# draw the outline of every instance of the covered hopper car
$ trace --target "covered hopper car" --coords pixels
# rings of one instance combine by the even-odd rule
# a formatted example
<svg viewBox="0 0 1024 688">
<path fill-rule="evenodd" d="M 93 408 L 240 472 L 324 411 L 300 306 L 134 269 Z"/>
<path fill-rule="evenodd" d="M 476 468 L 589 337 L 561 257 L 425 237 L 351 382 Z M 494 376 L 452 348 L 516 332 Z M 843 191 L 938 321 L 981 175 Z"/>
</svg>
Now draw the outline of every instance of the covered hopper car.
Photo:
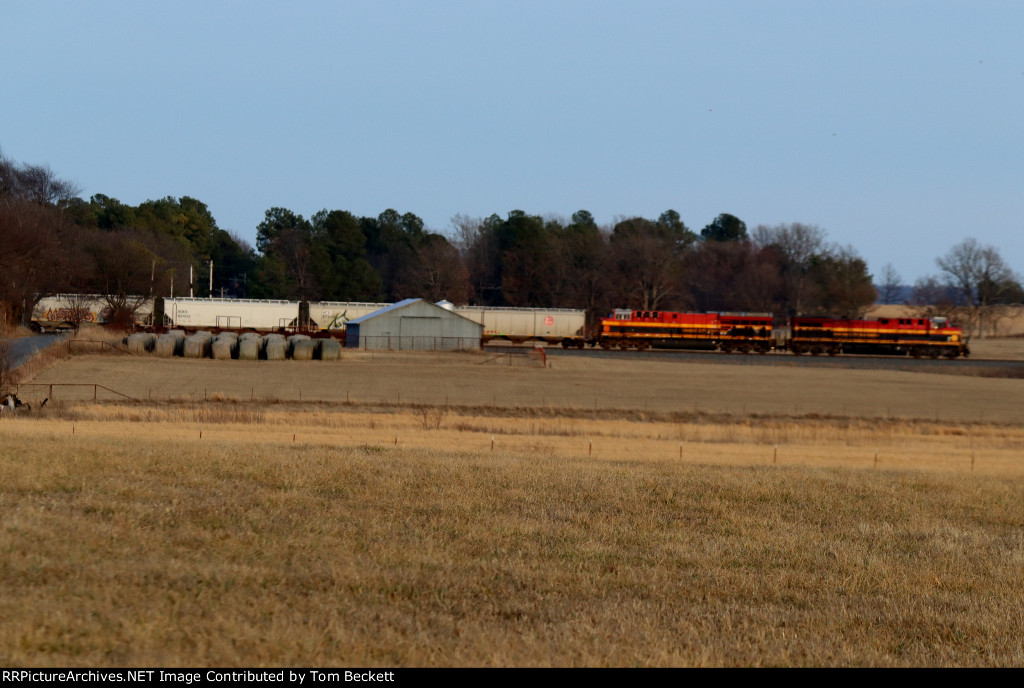
<svg viewBox="0 0 1024 688">
<path fill-rule="evenodd" d="M 41 298 L 33 308 L 32 321 L 33 328 L 40 331 L 48 331 L 72 329 L 83 325 L 98 324 L 107 324 L 111 322 L 111 309 L 103 295 L 87 294 L 57 294 Z M 135 325 L 142 327 L 152 322 L 153 301 L 142 297 L 130 296 L 125 299 L 130 303 L 142 303 L 134 312 Z"/>
<path fill-rule="evenodd" d="M 213 298 L 175 297 L 162 299 L 163 304 L 164 326 L 189 329 L 204 328 L 227 330 L 243 330 L 274 331 L 294 328 L 298 325 L 299 311 L 297 302 L 282 300 L 227 299 Z"/>
<path fill-rule="evenodd" d="M 485 344 L 489 342 L 509 342 L 517 344 L 532 341 L 568 347 L 582 348 L 586 342 L 585 332 L 586 314 L 584 310 L 556 309 L 505 308 L 501 307 L 493 308 L 473 306 L 455 306 L 454 312 L 483 326 L 483 340 Z"/>
</svg>

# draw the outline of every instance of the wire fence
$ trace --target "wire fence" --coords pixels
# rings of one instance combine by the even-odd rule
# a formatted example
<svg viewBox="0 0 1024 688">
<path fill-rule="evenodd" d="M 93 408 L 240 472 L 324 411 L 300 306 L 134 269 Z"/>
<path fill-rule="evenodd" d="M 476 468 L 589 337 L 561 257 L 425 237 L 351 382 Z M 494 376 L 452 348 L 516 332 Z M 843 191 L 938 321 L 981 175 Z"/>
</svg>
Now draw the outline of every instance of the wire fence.
<svg viewBox="0 0 1024 688">
<path fill-rule="evenodd" d="M 478 365 L 496 365 L 514 367 L 537 367 L 542 368 L 546 367 L 546 353 L 543 348 L 537 347 L 537 348 L 520 352 L 507 352 L 491 356 L 479 362 Z"/>
<path fill-rule="evenodd" d="M 406 336 L 377 335 L 379 336 L 359 336 L 354 348 L 369 350 L 398 351 L 465 351 L 478 350 L 482 347 L 480 338 L 454 337 Z"/>
<path fill-rule="evenodd" d="M 97 383 L 23 383 L 16 386 L 16 393 L 20 394 L 23 388 L 30 388 L 34 389 L 45 388 L 48 400 L 91 400 L 95 401 L 104 400 L 120 400 L 139 401 L 131 396 Z"/>
</svg>

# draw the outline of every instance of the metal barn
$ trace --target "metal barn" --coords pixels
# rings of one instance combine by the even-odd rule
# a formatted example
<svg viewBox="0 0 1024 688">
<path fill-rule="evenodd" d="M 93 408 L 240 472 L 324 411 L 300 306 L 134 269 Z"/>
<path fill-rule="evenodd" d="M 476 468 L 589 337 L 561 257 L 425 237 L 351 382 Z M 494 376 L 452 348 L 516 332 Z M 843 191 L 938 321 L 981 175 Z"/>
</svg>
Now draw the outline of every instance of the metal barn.
<svg viewBox="0 0 1024 688">
<path fill-rule="evenodd" d="M 380 350 L 407 350 L 446 351 L 480 349 L 482 337 L 482 325 L 449 310 L 421 299 L 407 299 L 347 322 L 346 331 L 346 348 L 356 348 Z"/>
</svg>

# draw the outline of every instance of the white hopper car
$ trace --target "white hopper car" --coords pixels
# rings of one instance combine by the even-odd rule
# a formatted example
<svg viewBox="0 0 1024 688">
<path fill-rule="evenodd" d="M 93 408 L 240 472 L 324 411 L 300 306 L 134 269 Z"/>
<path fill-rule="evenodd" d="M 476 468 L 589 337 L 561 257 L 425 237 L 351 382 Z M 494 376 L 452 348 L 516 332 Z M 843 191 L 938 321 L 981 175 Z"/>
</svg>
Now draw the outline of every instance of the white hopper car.
<svg viewBox="0 0 1024 688">
<path fill-rule="evenodd" d="M 271 331 L 286 328 L 295 328 L 298 320 L 298 302 L 281 300 L 229 299 L 212 298 L 175 297 L 164 299 L 165 326 L 190 329 L 207 328 L 242 330 L 247 329 Z"/>
<path fill-rule="evenodd" d="M 200 329 L 278 331 L 299 329 L 300 305 L 299 301 L 277 300 L 171 297 L 163 299 L 163 327 L 186 329 L 192 331 Z M 483 341 L 498 343 L 542 342 L 555 345 L 582 347 L 585 343 L 585 311 L 572 309 L 494 308 L 475 306 L 454 306 L 442 301 L 443 306 L 483 326 Z M 108 323 L 108 310 L 101 296 L 58 295 L 41 299 L 34 312 L 33 321 L 44 329 L 67 327 L 77 318 L 79 322 L 101 324 Z M 309 303 L 309 330 L 339 333 L 344 330 L 347 322 L 392 305 L 387 303 L 314 301 Z M 146 300 L 137 312 L 136 323 L 140 326 L 153 326 L 154 300 Z"/>
<path fill-rule="evenodd" d="M 492 308 L 472 306 L 457 306 L 453 310 L 460 315 L 483 325 L 483 343 L 505 341 L 517 344 L 532 341 L 559 344 L 566 348 L 573 347 L 582 348 L 586 342 L 585 335 L 586 318 L 584 310 L 558 309 Z"/>
<path fill-rule="evenodd" d="M 33 309 L 32 324 L 43 331 L 72 328 L 79 325 L 104 324 L 109 323 L 110 309 L 102 295 L 71 294 L 59 294 L 41 298 Z M 137 310 L 135 316 L 136 325 L 143 326 L 150 324 L 153 310 L 153 300 L 145 299 Z M 129 302 L 137 302 L 141 297 L 128 297 Z"/>
<path fill-rule="evenodd" d="M 191 328 L 206 327 L 241 330 L 246 329 L 266 331 L 298 329 L 299 324 L 300 302 L 279 300 L 178 298 L 166 298 L 165 303 L 165 322 L 170 326 Z M 309 330 L 343 331 L 347 321 L 378 310 L 390 304 L 355 302 L 309 302 Z"/>
<path fill-rule="evenodd" d="M 392 305 L 388 303 L 358 302 L 343 302 L 322 301 L 309 303 L 310 311 L 311 327 L 322 330 L 337 331 L 344 330 L 347 322 Z"/>
</svg>

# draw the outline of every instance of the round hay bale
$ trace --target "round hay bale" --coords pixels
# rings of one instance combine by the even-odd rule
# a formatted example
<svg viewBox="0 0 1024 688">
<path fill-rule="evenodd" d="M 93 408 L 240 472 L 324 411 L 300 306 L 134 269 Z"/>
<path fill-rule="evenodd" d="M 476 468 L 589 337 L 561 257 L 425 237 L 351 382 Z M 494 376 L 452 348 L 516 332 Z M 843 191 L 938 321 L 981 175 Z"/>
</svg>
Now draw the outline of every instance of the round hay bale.
<svg viewBox="0 0 1024 688">
<path fill-rule="evenodd" d="M 184 357 L 189 358 L 200 358 L 209 357 L 212 353 L 212 335 L 207 332 L 198 332 L 186 338 L 184 342 L 183 353 Z"/>
<path fill-rule="evenodd" d="M 238 348 L 238 356 L 239 360 L 258 360 L 262 343 L 262 338 L 258 336 L 254 337 L 243 337 L 239 339 Z"/>
<path fill-rule="evenodd" d="M 229 360 L 237 356 L 238 347 L 236 338 L 232 337 L 227 337 L 219 336 L 213 340 L 211 348 L 213 358 L 219 360 Z"/>
<path fill-rule="evenodd" d="M 317 349 L 317 357 L 321 360 L 339 360 L 341 347 L 339 341 L 330 337 L 329 339 L 321 339 L 317 340 L 318 344 Z"/>
<path fill-rule="evenodd" d="M 154 350 L 156 356 L 167 358 L 182 354 L 181 353 L 184 337 L 180 337 L 174 336 L 170 333 L 165 333 L 158 336 Z"/>
<path fill-rule="evenodd" d="M 311 338 L 307 335 L 295 334 L 287 337 L 287 343 L 286 347 L 288 356 L 294 358 L 294 347 L 296 342 L 309 341 Z"/>
<path fill-rule="evenodd" d="M 315 348 L 315 342 L 311 339 L 307 337 L 306 339 L 296 339 L 291 342 L 291 350 L 293 360 L 312 360 Z"/>
<path fill-rule="evenodd" d="M 285 360 L 286 356 L 286 341 L 283 335 L 277 334 L 269 334 L 264 340 L 264 357 L 268 360 Z"/>
<path fill-rule="evenodd" d="M 130 335 L 127 339 L 127 347 L 129 352 L 139 354 L 147 353 L 153 351 L 156 343 L 156 335 L 152 333 L 137 333 Z"/>
</svg>

